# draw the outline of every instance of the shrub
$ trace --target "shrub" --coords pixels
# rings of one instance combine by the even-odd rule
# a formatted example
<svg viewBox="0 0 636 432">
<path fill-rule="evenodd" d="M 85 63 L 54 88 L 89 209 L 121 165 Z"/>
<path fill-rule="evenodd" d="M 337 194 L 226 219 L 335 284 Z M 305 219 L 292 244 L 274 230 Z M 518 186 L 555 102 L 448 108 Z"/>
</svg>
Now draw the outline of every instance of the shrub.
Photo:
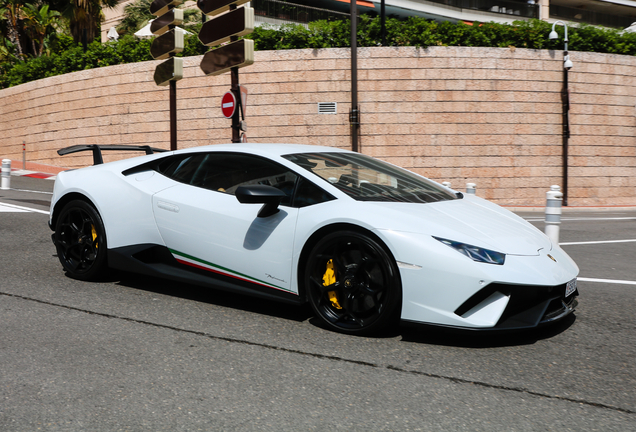
<svg viewBox="0 0 636 432">
<path fill-rule="evenodd" d="M 563 49 L 563 38 L 553 41 L 547 40 L 552 25 L 541 20 L 517 21 L 511 24 L 473 22 L 472 26 L 464 23 L 436 22 L 414 16 L 402 21 L 392 18 L 386 18 L 386 45 L 423 47 L 434 46 L 503 47 L 510 46 L 533 49 Z M 5 56 L 6 60 L 0 64 L 0 88 L 16 85 L 50 76 L 97 67 L 151 60 L 149 49 L 152 42 L 148 39 L 140 40 L 131 35 L 124 35 L 116 42 L 100 43 L 96 41 L 88 46 L 86 52 L 67 35 L 56 38 L 48 56 L 19 61 L 12 56 Z M 277 27 L 268 26 L 258 27 L 247 37 L 254 40 L 256 50 L 274 50 L 308 48 L 330 48 L 350 46 L 350 21 L 315 21 L 307 26 L 288 24 Z M 617 30 L 582 25 L 568 28 L 569 46 L 570 51 L 588 51 L 636 56 L 636 33 L 623 33 Z M 380 17 L 361 16 L 357 30 L 357 43 L 360 47 L 381 45 Z M 197 35 L 201 24 L 187 27 L 194 34 L 185 36 L 185 49 L 181 56 L 202 55 L 208 49 L 200 44 Z M 557 27 L 557 31 L 563 33 L 563 27 Z"/>
</svg>

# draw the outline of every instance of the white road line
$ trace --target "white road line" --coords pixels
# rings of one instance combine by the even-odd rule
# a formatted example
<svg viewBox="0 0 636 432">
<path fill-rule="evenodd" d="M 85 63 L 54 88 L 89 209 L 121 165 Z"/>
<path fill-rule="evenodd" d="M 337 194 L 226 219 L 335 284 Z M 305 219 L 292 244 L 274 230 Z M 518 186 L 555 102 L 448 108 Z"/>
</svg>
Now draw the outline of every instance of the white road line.
<svg viewBox="0 0 636 432">
<path fill-rule="evenodd" d="M 636 281 L 613 280 L 605 279 L 584 278 L 578 277 L 576 281 L 591 282 L 608 283 L 619 284 L 636 285 Z"/>
<path fill-rule="evenodd" d="M 48 211 L 40 210 L 27 207 L 12 205 L 13 204 L 0 203 L 0 212 L 32 212 L 44 214 L 48 215 L 51 213 Z"/>
<path fill-rule="evenodd" d="M 10 189 L 12 190 L 20 192 L 24 192 L 35 193 L 45 194 L 52 195 L 53 193 L 54 192 L 38 191 L 27 190 L 15 189 Z"/>
<path fill-rule="evenodd" d="M 569 242 L 559 243 L 559 246 L 578 245 L 599 244 L 620 243 L 632 242 L 636 242 L 636 239 L 626 239 L 624 240 L 618 240 L 596 241 L 574 242 Z"/>
<path fill-rule="evenodd" d="M 636 217 L 613 217 L 591 218 L 569 218 L 561 218 L 561 221 L 592 221 L 613 220 L 636 220 Z M 526 221 L 535 222 L 545 221 L 545 218 L 540 218 L 536 217 L 534 218 L 525 218 Z"/>
</svg>

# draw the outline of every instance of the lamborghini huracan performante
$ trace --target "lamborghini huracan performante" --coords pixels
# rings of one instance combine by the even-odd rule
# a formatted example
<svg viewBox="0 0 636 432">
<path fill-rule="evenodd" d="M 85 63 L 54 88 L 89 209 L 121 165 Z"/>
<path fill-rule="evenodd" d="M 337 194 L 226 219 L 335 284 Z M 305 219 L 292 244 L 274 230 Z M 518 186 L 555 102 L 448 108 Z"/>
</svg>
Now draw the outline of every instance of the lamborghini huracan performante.
<svg viewBox="0 0 636 432">
<path fill-rule="evenodd" d="M 299 304 L 308 303 L 327 328 L 350 334 L 364 334 L 377 331 L 395 320 L 457 328 L 507 330 L 537 327 L 564 318 L 576 307 L 578 266 L 557 244 L 553 244 L 544 234 L 518 216 L 484 199 L 455 191 L 419 175 L 365 155 L 329 147 L 283 144 L 227 144 L 158 152 L 144 145 L 145 156 L 102 164 L 101 150 L 123 150 L 122 146 L 75 146 L 58 151 L 62 154 L 91 149 L 96 165 L 60 173 L 55 182 L 49 223 L 60 262 L 69 277 L 93 281 L 110 268 L 195 284 Z"/>
</svg>

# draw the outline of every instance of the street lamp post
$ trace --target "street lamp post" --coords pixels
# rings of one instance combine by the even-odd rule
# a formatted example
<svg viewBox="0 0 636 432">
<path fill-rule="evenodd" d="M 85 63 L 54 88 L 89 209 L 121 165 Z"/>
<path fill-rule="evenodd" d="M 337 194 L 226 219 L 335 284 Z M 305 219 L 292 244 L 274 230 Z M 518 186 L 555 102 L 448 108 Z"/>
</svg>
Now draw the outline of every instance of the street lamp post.
<svg viewBox="0 0 636 432">
<path fill-rule="evenodd" d="M 350 114 L 349 116 L 351 132 L 352 151 L 357 152 L 359 151 L 358 140 L 360 124 L 360 111 L 358 103 L 358 91 L 357 68 L 357 0 L 350 0 L 351 4 L 350 12 L 351 20 L 351 98 L 352 98 Z"/>
<path fill-rule="evenodd" d="M 568 206 L 568 147 L 570 134 L 569 121 L 569 111 L 570 107 L 568 81 L 568 72 L 573 66 L 568 54 L 568 28 L 565 22 L 558 20 L 553 23 L 552 30 L 549 35 L 549 40 L 555 40 L 559 38 L 558 33 L 554 30 L 557 24 L 564 26 L 564 47 L 563 70 L 562 108 L 563 106 L 562 123 L 563 127 L 562 131 L 562 135 L 563 181 L 562 179 L 563 187 L 563 206 Z"/>
</svg>

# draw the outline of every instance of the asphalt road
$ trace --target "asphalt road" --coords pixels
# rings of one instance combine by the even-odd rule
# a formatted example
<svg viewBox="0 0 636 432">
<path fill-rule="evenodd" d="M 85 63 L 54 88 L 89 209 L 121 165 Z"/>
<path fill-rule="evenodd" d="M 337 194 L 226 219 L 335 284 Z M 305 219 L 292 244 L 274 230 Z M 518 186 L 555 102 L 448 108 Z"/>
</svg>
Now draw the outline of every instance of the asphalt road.
<svg viewBox="0 0 636 432">
<path fill-rule="evenodd" d="M 439 330 L 396 328 L 374 338 L 344 336 L 321 328 L 308 310 L 145 277 L 117 273 L 101 283 L 80 282 L 64 276 L 51 242 L 46 213 L 53 181 L 12 177 L 12 190 L 0 192 L 0 292 L 0 431 L 149 431 L 250 430 L 294 431 L 315 430 L 447 430 L 504 431 L 517 430 L 636 431 L 636 276 L 635 255 L 636 241 L 636 210 L 566 211 L 561 230 L 561 242 L 581 268 L 579 307 L 572 319 L 549 329 L 505 336 L 451 333 Z M 543 229 L 541 213 L 525 212 L 524 216 Z M 43 212 L 14 212 L 23 206 Z"/>
</svg>

